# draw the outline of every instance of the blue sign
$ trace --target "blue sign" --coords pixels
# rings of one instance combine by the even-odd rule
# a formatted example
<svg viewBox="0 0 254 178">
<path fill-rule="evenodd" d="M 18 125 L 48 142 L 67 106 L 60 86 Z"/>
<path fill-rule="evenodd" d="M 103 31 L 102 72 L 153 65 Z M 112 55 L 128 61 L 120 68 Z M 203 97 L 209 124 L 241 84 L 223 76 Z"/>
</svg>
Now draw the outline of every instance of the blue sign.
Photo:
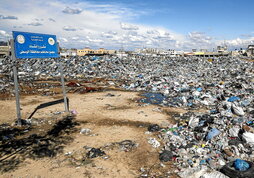
<svg viewBox="0 0 254 178">
<path fill-rule="evenodd" d="M 59 57 L 57 40 L 55 35 L 41 34 L 35 33 L 21 32 L 13 31 L 14 45 L 15 52 L 16 58 L 55 58 Z"/>
</svg>

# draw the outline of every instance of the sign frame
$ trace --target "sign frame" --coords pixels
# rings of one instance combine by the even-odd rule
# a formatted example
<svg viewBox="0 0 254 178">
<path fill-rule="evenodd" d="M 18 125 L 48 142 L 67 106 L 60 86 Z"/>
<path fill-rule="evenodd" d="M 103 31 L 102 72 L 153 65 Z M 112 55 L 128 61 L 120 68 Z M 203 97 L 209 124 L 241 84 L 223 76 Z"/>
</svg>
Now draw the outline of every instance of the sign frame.
<svg viewBox="0 0 254 178">
<path fill-rule="evenodd" d="M 26 32 L 13 31 L 13 37 L 14 41 L 15 53 L 16 58 L 20 59 L 33 58 L 59 58 L 60 56 L 58 52 L 58 45 L 56 35 L 43 34 Z"/>
<path fill-rule="evenodd" d="M 69 108 L 68 106 L 66 93 L 65 89 L 64 78 L 62 63 L 61 64 L 60 58 L 59 43 L 57 42 L 56 35 L 52 35 L 35 33 L 25 32 L 21 32 L 13 31 L 13 39 L 10 40 L 11 50 L 11 58 L 14 64 L 13 66 L 14 82 L 15 92 L 16 104 L 17 124 L 17 125 L 21 126 L 22 125 L 21 116 L 20 102 L 19 89 L 18 77 L 17 66 L 17 59 L 38 58 L 54 58 L 59 59 L 60 67 L 61 79 L 62 89 L 64 100 L 65 112 L 69 112 Z M 51 54 L 49 53 L 30 53 L 33 55 L 19 55 L 18 52 L 19 52 L 23 49 L 21 44 L 25 44 L 25 40 L 28 39 L 23 34 L 35 35 L 38 37 L 42 36 L 47 39 L 51 38 L 55 39 L 54 44 L 48 40 L 49 45 L 53 46 L 55 48 L 47 48 L 47 46 L 45 43 L 45 49 L 42 43 L 36 41 L 36 42 L 33 47 L 36 48 L 42 47 L 40 48 L 42 49 L 37 51 L 41 51 L 47 49 L 54 50 L 55 53 L 50 53 L 55 55 L 44 55 L 47 54 Z M 29 44 L 25 46 L 23 46 L 25 50 L 29 50 L 29 45 L 34 45 L 30 43 Z M 18 35 L 23 35 L 23 36 L 19 37 L 19 43 L 18 40 Z M 40 38 L 34 38 L 37 39 L 42 39 Z M 36 55 L 38 54 L 43 54 L 41 55 Z M 27 53 L 22 53 L 25 54 Z"/>
</svg>

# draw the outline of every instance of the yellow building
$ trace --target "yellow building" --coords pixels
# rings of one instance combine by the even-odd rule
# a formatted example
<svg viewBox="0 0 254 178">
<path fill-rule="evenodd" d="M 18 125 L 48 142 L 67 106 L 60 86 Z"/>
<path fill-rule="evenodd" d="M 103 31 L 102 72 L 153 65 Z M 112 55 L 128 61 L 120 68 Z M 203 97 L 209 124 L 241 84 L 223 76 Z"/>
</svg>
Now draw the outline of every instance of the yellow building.
<svg viewBox="0 0 254 178">
<path fill-rule="evenodd" d="M 115 54 L 116 52 L 116 50 L 107 50 L 108 52 L 108 54 Z"/>
<path fill-rule="evenodd" d="M 10 47 L 8 46 L 0 46 L 0 57 L 8 56 L 10 51 Z"/>
<path fill-rule="evenodd" d="M 107 50 L 103 49 L 105 48 L 100 48 L 97 50 L 95 50 L 95 54 L 107 54 Z"/>
<path fill-rule="evenodd" d="M 77 52 L 78 57 L 79 56 L 83 56 L 87 54 L 95 54 L 95 51 L 87 47 L 83 49 L 78 49 Z"/>
<path fill-rule="evenodd" d="M 100 48 L 96 50 L 91 49 L 87 47 L 83 49 L 79 49 L 77 50 L 77 54 L 78 56 L 93 55 L 91 54 L 98 55 L 109 54 L 113 54 L 117 51 L 113 50 L 107 50 L 103 48 Z"/>
</svg>

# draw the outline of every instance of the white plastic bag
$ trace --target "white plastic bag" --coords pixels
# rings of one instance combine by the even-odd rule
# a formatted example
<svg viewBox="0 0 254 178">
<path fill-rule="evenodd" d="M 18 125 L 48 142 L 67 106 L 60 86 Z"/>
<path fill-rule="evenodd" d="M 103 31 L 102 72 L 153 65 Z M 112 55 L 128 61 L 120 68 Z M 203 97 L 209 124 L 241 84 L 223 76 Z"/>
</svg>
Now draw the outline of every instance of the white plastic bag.
<svg viewBox="0 0 254 178">
<path fill-rule="evenodd" d="M 243 132 L 243 137 L 246 141 L 246 142 L 250 144 L 254 144 L 254 134 L 249 132 L 245 132 L 244 134 Z"/>
<path fill-rule="evenodd" d="M 208 172 L 201 176 L 200 178 L 229 178 L 229 177 L 220 172 L 216 171 L 213 171 L 209 173 Z"/>
<path fill-rule="evenodd" d="M 242 108 L 240 107 L 238 107 L 234 104 L 232 104 L 232 109 L 233 113 L 239 116 L 243 116 L 245 114 Z"/>
</svg>

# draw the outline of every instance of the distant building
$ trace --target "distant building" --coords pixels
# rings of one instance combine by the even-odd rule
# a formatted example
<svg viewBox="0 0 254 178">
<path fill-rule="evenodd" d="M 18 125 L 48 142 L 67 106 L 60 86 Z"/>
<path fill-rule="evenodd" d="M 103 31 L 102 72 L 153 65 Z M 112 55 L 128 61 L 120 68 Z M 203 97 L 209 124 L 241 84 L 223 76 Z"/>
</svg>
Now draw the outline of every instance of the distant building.
<svg viewBox="0 0 254 178">
<path fill-rule="evenodd" d="M 85 49 L 78 49 L 77 51 L 77 55 L 80 56 L 84 56 L 88 54 L 94 54 L 94 50 L 93 50 L 88 47 L 83 48 Z"/>
<path fill-rule="evenodd" d="M 60 56 L 63 57 L 73 57 L 77 55 L 77 49 L 71 48 L 73 49 L 67 49 L 61 48 L 60 51 Z"/>
<path fill-rule="evenodd" d="M 165 49 L 149 48 L 145 48 L 141 49 L 135 49 L 135 52 L 133 53 L 146 56 L 167 56 L 172 57 L 181 56 L 183 52 L 178 52 L 172 49 L 164 50 Z"/>
<path fill-rule="evenodd" d="M 9 56 L 10 50 L 10 46 L 0 46 L 0 57 L 2 58 L 6 56 Z"/>
<path fill-rule="evenodd" d="M 114 54 L 117 52 L 114 50 L 107 50 L 103 48 L 99 48 L 98 50 L 94 50 L 87 47 L 83 49 L 79 49 L 77 50 L 77 54 L 78 56 L 93 55 L 105 55 Z"/>
<path fill-rule="evenodd" d="M 208 52 L 208 50 L 206 49 L 200 49 L 200 52 Z"/>
<path fill-rule="evenodd" d="M 227 52 L 227 46 L 217 46 L 217 52 L 220 53 Z"/>
</svg>

